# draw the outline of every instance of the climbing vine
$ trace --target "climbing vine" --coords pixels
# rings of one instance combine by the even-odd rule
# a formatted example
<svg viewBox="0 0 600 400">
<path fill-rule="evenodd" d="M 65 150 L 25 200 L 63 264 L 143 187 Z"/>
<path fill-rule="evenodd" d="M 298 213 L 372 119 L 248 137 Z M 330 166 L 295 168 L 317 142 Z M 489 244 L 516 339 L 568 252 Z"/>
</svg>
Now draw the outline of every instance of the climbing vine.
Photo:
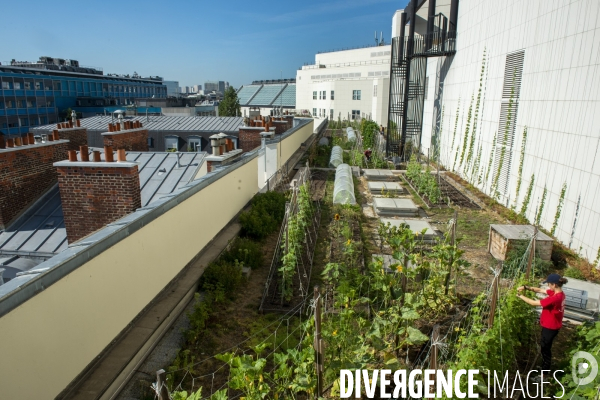
<svg viewBox="0 0 600 400">
<path fill-rule="evenodd" d="M 522 141 L 520 155 L 520 160 L 518 170 L 518 176 L 516 189 L 515 200 L 515 206 L 519 196 L 522 180 L 522 175 L 526 145 L 527 137 L 527 126 L 524 127 L 524 128 Z"/>
<path fill-rule="evenodd" d="M 540 224 L 541 217 L 543 212 L 547 195 L 547 188 L 545 185 L 544 188 L 542 196 L 538 210 L 538 212 L 535 219 L 535 224 L 538 225 Z"/>
<path fill-rule="evenodd" d="M 460 106 L 460 97 L 459 100 L 456 112 L 455 123 L 453 135 L 452 143 L 450 147 L 450 151 L 451 151 L 455 148 L 454 147 L 456 136 L 458 126 Z M 454 171 L 454 170 L 458 155 L 458 149 L 455 154 L 452 170 Z"/>
<path fill-rule="evenodd" d="M 486 50 L 484 49 L 482 64 L 480 75 L 480 80 L 476 102 L 470 141 L 467 156 L 466 163 L 467 167 L 473 159 L 474 155 L 477 126 L 479 115 L 479 111 L 481 103 L 482 90 L 484 81 L 485 70 L 486 54 Z"/>
<path fill-rule="evenodd" d="M 521 210 L 519 214 L 523 217 L 525 217 L 529 203 L 530 202 L 533 188 L 535 179 L 535 174 L 533 174 L 530 181 L 525 198 L 523 202 Z"/>
<path fill-rule="evenodd" d="M 561 213 L 566 193 L 567 185 L 566 181 L 564 183 L 561 190 L 561 191 L 554 220 L 551 231 L 551 235 L 554 236 L 557 228 Z"/>
<path fill-rule="evenodd" d="M 507 117 L 505 126 L 505 130 L 497 169 L 495 175 L 491 190 L 493 197 L 498 198 L 500 194 L 497 189 L 498 189 L 498 185 L 499 179 L 502 169 L 504 163 L 504 159 L 506 151 L 511 123 L 513 102 L 514 102 L 514 96 L 515 88 L 513 84 L 511 89 L 511 93 L 508 105 Z M 513 76 L 513 82 L 514 84 L 514 74 Z"/>
<path fill-rule="evenodd" d="M 279 270 L 282 280 L 282 296 L 285 301 L 290 301 L 293 295 L 293 280 L 305 238 L 305 232 L 310 224 L 313 213 L 311 205 L 309 186 L 309 182 L 305 182 L 298 190 L 298 210 L 296 214 L 288 215 L 286 233 L 283 238 L 282 242 L 282 246 L 284 253 L 282 257 L 282 264 Z"/>
<path fill-rule="evenodd" d="M 489 175 L 491 170 L 495 152 L 497 136 L 497 132 L 494 132 L 494 137 L 492 142 L 492 146 L 488 163 L 486 170 L 485 178 L 485 182 L 486 186 L 489 179 Z"/>
<path fill-rule="evenodd" d="M 466 127 L 465 130 L 463 145 L 460 157 L 459 167 L 461 167 L 463 163 L 465 158 L 465 154 L 467 150 L 469 135 L 470 126 L 472 117 L 473 100 L 474 100 L 473 96 L 472 94 L 470 105 L 468 110 Z"/>
</svg>

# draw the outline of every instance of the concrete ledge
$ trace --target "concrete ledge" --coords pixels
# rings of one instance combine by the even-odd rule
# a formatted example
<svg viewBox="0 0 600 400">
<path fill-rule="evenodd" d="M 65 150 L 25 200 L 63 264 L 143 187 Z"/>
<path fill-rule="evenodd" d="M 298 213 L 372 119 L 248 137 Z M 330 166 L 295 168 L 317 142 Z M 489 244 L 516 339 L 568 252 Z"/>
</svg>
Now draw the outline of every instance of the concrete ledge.
<svg viewBox="0 0 600 400">
<path fill-rule="evenodd" d="M 138 165 L 138 163 L 130 162 L 121 162 L 117 161 L 113 162 L 97 162 L 89 161 L 85 162 L 81 161 L 61 161 L 53 164 L 56 167 L 110 167 L 114 168 L 123 167 L 127 167 L 129 168 Z"/>
</svg>

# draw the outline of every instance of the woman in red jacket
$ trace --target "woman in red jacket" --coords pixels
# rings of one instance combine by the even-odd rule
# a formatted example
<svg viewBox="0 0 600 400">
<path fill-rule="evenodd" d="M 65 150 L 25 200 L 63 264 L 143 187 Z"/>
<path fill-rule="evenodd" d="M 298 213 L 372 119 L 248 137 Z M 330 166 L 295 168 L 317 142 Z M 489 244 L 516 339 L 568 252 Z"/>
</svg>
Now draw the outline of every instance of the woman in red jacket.
<svg viewBox="0 0 600 400">
<path fill-rule="evenodd" d="M 542 370 L 550 370 L 551 366 L 552 351 L 551 350 L 553 341 L 561 328 L 564 315 L 565 303 L 565 295 L 562 290 L 562 286 L 569 281 L 558 274 L 550 274 L 543 283 L 547 283 L 549 288 L 548 290 L 533 287 L 523 286 L 519 287 L 516 291 L 530 290 L 537 293 L 543 293 L 548 294 L 546 298 L 539 300 L 533 300 L 523 295 L 519 294 L 517 296 L 531 306 L 542 306 L 542 311 L 540 318 L 540 325 L 542 326 L 541 339 L 541 354 L 543 359 Z"/>
</svg>

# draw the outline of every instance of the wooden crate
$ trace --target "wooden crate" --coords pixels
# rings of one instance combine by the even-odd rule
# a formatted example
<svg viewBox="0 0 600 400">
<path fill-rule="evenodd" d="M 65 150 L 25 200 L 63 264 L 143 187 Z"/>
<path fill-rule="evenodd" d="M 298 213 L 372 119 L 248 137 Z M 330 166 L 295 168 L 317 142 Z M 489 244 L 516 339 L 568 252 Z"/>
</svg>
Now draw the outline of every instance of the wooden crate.
<svg viewBox="0 0 600 400">
<path fill-rule="evenodd" d="M 491 224 L 489 234 L 488 250 L 492 256 L 498 260 L 502 261 L 506 260 L 506 256 L 511 249 L 515 242 L 519 241 L 530 240 L 534 231 L 533 225 L 503 225 Z M 552 252 L 553 242 L 552 238 L 538 230 L 538 237 L 536 241 L 536 251 L 542 260 L 550 261 Z"/>
</svg>

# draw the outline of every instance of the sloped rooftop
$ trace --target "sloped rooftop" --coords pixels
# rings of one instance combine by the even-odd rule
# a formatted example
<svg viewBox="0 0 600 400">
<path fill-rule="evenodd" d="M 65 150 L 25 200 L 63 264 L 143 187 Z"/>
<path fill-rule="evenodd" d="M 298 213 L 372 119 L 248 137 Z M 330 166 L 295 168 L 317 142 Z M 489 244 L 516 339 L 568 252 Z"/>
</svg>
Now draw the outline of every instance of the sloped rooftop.
<svg viewBox="0 0 600 400">
<path fill-rule="evenodd" d="M 246 86 L 242 86 L 237 93 L 240 105 L 246 105 L 249 101 L 256 93 L 262 86 L 263 85 L 248 85 Z"/>
<path fill-rule="evenodd" d="M 0 230 L 0 257 L 15 255 L 27 257 L 35 257 L 48 258 L 66 249 L 68 245 L 60 195 L 58 185 L 56 185 L 41 198 L 22 216 L 6 230 Z M 142 206 L 144 207 L 186 185 L 193 180 L 204 161 L 206 153 L 179 153 L 179 168 L 177 164 L 177 153 L 127 152 L 127 161 L 139 163 L 139 170 Z M 103 152 L 100 157 L 104 159 Z"/>
<path fill-rule="evenodd" d="M 123 118 L 126 121 L 142 121 L 143 127 L 151 131 L 195 131 L 221 133 L 238 133 L 243 121 L 243 117 L 191 116 L 193 117 L 177 116 L 136 116 Z M 80 119 L 81 126 L 93 131 L 98 131 L 107 132 L 109 123 L 117 122 L 117 119 L 110 116 L 97 116 Z M 49 124 L 33 128 L 33 132 L 40 131 L 46 132 L 56 129 L 56 124 Z"/>
<path fill-rule="evenodd" d="M 261 89 L 256 95 L 249 103 L 249 105 L 264 106 L 272 105 L 271 104 L 275 99 L 284 87 L 284 84 L 274 84 L 270 85 L 264 85 Z"/>
</svg>

